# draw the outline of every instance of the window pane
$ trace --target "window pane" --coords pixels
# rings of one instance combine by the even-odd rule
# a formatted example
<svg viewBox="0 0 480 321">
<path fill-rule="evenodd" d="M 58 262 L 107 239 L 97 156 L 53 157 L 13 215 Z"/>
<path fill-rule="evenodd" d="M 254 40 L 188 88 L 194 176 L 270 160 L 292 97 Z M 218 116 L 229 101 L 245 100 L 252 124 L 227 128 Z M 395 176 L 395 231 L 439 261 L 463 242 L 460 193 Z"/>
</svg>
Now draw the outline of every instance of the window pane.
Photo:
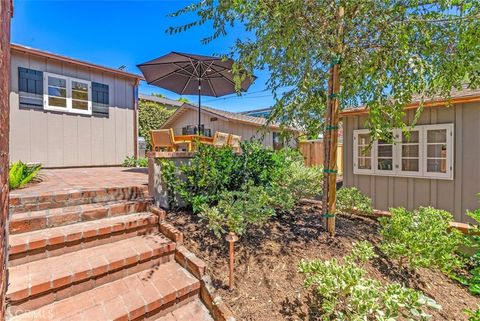
<svg viewBox="0 0 480 321">
<path fill-rule="evenodd" d="M 72 93 L 72 98 L 75 99 L 84 100 L 88 100 L 88 92 L 79 91 L 73 90 Z"/>
<path fill-rule="evenodd" d="M 402 157 L 419 157 L 419 145 L 403 145 L 402 148 Z"/>
<path fill-rule="evenodd" d="M 446 129 L 440 129 L 436 130 L 428 130 L 427 133 L 427 143 L 446 143 L 446 137 L 447 133 Z"/>
<path fill-rule="evenodd" d="M 66 86 L 66 81 L 67 80 L 54 77 L 49 76 L 48 79 L 48 85 L 51 86 L 61 87 L 65 88 Z"/>
<path fill-rule="evenodd" d="M 48 87 L 48 94 L 49 96 L 66 97 L 66 89 L 59 88 L 55 87 Z"/>
<path fill-rule="evenodd" d="M 385 146 L 379 145 L 378 148 L 378 157 L 392 157 L 393 155 L 393 146 L 391 145 L 383 145 Z"/>
<path fill-rule="evenodd" d="M 393 161 L 390 157 L 390 159 L 378 159 L 378 169 L 381 170 L 393 170 Z"/>
<path fill-rule="evenodd" d="M 358 156 L 360 157 L 367 156 L 365 157 L 370 157 L 371 155 L 371 148 L 370 148 L 363 146 L 358 146 Z"/>
<path fill-rule="evenodd" d="M 67 108 L 66 107 L 66 99 L 64 98 L 50 97 L 48 98 L 49 104 L 50 106 L 63 107 Z"/>
<path fill-rule="evenodd" d="M 406 135 L 402 133 L 402 143 L 418 143 L 419 141 L 419 131 L 412 131 L 411 130 L 409 140 Z"/>
<path fill-rule="evenodd" d="M 75 90 L 83 91 L 88 92 L 88 84 L 75 81 L 72 81 L 72 89 Z"/>
<path fill-rule="evenodd" d="M 368 134 L 359 134 L 358 137 L 358 144 L 361 145 L 369 145 L 371 141 L 370 135 Z"/>
<path fill-rule="evenodd" d="M 76 109 L 87 110 L 88 110 L 88 103 L 89 102 L 85 101 L 72 100 L 72 108 Z"/>
<path fill-rule="evenodd" d="M 427 159 L 427 172 L 442 173 L 446 173 L 446 159 Z"/>
<path fill-rule="evenodd" d="M 435 158 L 446 158 L 447 156 L 447 145 L 445 144 L 436 144 L 434 145 L 428 145 L 427 148 L 427 157 L 430 158 L 430 157 Z"/>
<path fill-rule="evenodd" d="M 414 171 L 418 172 L 419 170 L 419 160 L 417 159 L 402 159 L 402 171 Z"/>
<path fill-rule="evenodd" d="M 361 169 L 371 169 L 371 159 L 369 158 L 359 158 L 358 161 L 358 168 Z"/>
</svg>

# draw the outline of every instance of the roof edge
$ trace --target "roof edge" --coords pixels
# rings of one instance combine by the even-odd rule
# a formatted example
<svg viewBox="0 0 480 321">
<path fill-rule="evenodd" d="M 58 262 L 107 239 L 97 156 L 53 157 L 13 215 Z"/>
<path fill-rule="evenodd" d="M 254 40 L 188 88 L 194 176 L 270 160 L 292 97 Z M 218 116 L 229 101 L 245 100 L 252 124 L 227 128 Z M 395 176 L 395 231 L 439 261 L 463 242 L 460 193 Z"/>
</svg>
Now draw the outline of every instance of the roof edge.
<svg viewBox="0 0 480 321">
<path fill-rule="evenodd" d="M 117 69 L 96 64 L 65 56 L 37 49 L 22 45 L 13 43 L 11 43 L 10 47 L 12 51 L 34 55 L 63 62 L 75 64 L 88 68 L 99 70 L 105 72 L 114 74 L 128 78 L 140 80 L 144 80 L 143 76 L 136 74 L 127 72 Z"/>
<path fill-rule="evenodd" d="M 480 95 L 469 95 L 464 96 L 450 99 L 446 99 L 433 101 L 428 101 L 423 103 L 423 107 L 429 108 L 432 107 L 443 107 L 449 104 L 454 104 L 452 105 L 464 103 L 480 102 Z M 346 117 L 353 116 L 364 115 L 369 113 L 369 109 L 365 107 L 360 108 L 354 108 L 339 113 L 339 117 Z M 415 102 L 405 106 L 404 109 L 415 109 L 420 106 L 420 102 Z"/>
</svg>

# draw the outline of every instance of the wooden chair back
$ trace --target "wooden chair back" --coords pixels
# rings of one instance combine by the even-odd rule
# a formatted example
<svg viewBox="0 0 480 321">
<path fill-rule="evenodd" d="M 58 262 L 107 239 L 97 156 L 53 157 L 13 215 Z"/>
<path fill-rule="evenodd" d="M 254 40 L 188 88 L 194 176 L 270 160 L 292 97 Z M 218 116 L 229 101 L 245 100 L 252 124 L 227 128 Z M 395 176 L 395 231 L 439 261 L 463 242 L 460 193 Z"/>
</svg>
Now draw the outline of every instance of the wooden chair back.
<svg viewBox="0 0 480 321">
<path fill-rule="evenodd" d="M 241 144 L 240 146 L 242 136 L 230 134 L 229 136 L 229 140 L 228 145 L 237 153 L 241 151 Z"/>
<path fill-rule="evenodd" d="M 229 139 L 229 135 L 230 134 L 217 131 L 216 131 L 214 136 L 213 139 L 213 146 L 218 147 L 223 147 L 228 145 Z"/>
<path fill-rule="evenodd" d="M 176 147 L 175 140 L 173 130 L 172 128 L 168 129 L 164 129 L 154 130 L 150 131 L 151 143 L 152 147 L 152 151 L 159 151 L 162 149 L 167 149 L 167 151 L 176 151 L 177 145 Z"/>
</svg>

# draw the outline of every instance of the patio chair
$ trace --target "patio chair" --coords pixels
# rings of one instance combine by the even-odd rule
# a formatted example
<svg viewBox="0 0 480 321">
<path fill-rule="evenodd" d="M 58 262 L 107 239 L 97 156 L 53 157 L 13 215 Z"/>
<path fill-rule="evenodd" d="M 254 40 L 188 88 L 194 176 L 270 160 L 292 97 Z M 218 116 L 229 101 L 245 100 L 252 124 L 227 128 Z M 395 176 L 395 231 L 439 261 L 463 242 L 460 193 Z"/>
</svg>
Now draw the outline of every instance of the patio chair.
<svg viewBox="0 0 480 321">
<path fill-rule="evenodd" d="M 235 152 L 239 153 L 241 150 L 241 144 L 240 146 L 242 136 L 230 134 L 229 137 L 228 144 Z"/>
<path fill-rule="evenodd" d="M 168 129 L 152 130 L 150 132 L 152 151 L 160 151 L 163 149 L 173 152 L 177 150 L 177 145 L 175 141 L 173 130 L 172 128 Z"/>
<path fill-rule="evenodd" d="M 229 136 L 230 134 L 217 131 L 216 131 L 214 135 L 212 145 L 216 147 L 223 147 L 228 145 L 229 140 Z"/>
</svg>

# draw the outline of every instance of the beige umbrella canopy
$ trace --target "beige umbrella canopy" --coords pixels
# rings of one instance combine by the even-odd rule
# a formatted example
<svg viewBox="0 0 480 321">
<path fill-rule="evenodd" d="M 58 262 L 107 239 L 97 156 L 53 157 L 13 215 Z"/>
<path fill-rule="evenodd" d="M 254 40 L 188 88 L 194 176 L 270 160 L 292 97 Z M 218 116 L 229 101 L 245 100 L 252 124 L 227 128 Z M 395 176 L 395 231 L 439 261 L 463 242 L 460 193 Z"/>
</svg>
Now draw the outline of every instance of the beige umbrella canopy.
<svg viewBox="0 0 480 321">
<path fill-rule="evenodd" d="M 234 93 L 236 92 L 235 83 L 233 77 L 232 68 L 234 61 L 230 59 L 224 59 L 216 57 L 181 53 L 177 52 L 171 52 L 171 53 L 138 65 L 148 84 L 154 85 L 174 92 L 181 95 L 194 95 L 198 94 L 199 101 L 198 106 L 199 108 L 197 132 L 200 133 L 201 123 L 201 96 L 209 96 L 218 97 Z M 255 77 L 246 77 L 241 84 L 241 91 L 246 91 L 255 79 Z"/>
</svg>

